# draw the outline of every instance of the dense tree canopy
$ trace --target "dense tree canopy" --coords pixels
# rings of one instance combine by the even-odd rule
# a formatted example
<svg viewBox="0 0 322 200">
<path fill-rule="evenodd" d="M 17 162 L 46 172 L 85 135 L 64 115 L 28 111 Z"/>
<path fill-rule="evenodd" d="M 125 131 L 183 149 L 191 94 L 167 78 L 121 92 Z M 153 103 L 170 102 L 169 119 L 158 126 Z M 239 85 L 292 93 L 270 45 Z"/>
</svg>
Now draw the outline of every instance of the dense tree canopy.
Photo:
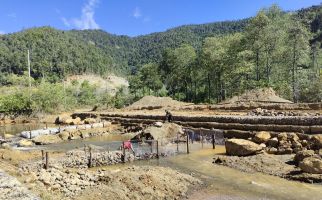
<svg viewBox="0 0 322 200">
<path fill-rule="evenodd" d="M 26 85 L 27 57 L 27 49 L 31 52 L 31 70 L 32 80 L 36 82 L 46 81 L 53 83 L 61 82 L 67 75 L 74 74 L 93 73 L 103 75 L 110 73 L 120 74 L 128 77 L 130 84 L 130 91 L 138 98 L 143 95 L 151 94 L 156 95 L 169 95 L 177 99 L 194 102 L 218 102 L 249 89 L 261 87 L 272 87 L 285 97 L 294 101 L 322 101 L 322 72 L 321 68 L 322 58 L 321 52 L 322 34 L 322 13 L 321 6 L 316 6 L 295 12 L 283 12 L 278 6 L 274 5 L 269 8 L 260 10 L 255 17 L 243 20 L 211 23 L 200 25 L 188 25 L 175 28 L 162 32 L 137 37 L 119 36 L 107 33 L 101 30 L 62 31 L 49 27 L 33 28 L 12 34 L 0 35 L 0 85 Z M 88 95 L 93 93 L 90 86 L 83 84 L 83 89 L 89 93 L 78 94 L 83 104 L 89 104 L 96 101 L 94 97 Z"/>
</svg>

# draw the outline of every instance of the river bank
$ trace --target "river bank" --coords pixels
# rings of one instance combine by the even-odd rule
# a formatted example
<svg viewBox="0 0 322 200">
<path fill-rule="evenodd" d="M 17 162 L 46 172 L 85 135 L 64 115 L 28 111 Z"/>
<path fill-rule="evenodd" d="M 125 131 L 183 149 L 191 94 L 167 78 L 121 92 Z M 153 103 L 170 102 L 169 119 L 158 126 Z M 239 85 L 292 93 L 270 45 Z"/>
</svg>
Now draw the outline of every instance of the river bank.
<svg viewBox="0 0 322 200">
<path fill-rule="evenodd" d="M 169 199 L 230 199 L 234 200 L 251 199 L 305 199 L 318 200 L 322 193 L 322 186 L 291 181 L 257 172 L 247 173 L 221 165 L 213 165 L 211 158 L 214 156 L 222 156 L 225 152 L 224 146 L 217 146 L 215 150 L 209 148 L 203 149 L 195 150 L 189 154 L 182 154 L 175 156 L 149 160 L 129 162 L 125 164 L 119 164 L 107 166 L 97 167 L 89 169 L 81 168 L 58 167 L 54 165 L 49 170 L 39 169 L 30 171 L 20 168 L 27 163 L 36 163 L 42 160 L 40 151 L 34 151 L 24 152 L 16 150 L 1 150 L 1 154 L 5 156 L 0 160 L 0 168 L 4 169 L 9 174 L 16 177 L 25 187 L 30 189 L 34 194 L 42 199 L 87 199 L 93 197 L 100 199 L 106 199 L 108 194 L 116 198 L 125 199 L 136 196 L 139 199 L 145 199 L 151 195 L 151 191 L 157 195 L 154 199 L 165 199 L 162 195 L 173 194 Z M 57 158 L 62 158 L 65 154 L 52 152 L 51 157 L 53 161 Z M 85 189 L 79 190 L 75 188 L 74 183 Z M 96 178 L 91 181 L 91 176 Z"/>
<path fill-rule="evenodd" d="M 290 180 L 292 180 L 310 183 L 322 183 L 322 174 L 315 174 L 307 173 L 303 172 L 300 168 L 295 165 L 294 160 L 294 154 L 277 155 L 269 154 L 260 154 L 251 156 L 243 157 L 234 156 L 218 155 L 213 158 L 213 163 L 216 165 L 221 165 L 233 168 L 239 170 L 243 172 L 252 173 L 259 172 L 270 175 L 276 176 Z"/>
<path fill-rule="evenodd" d="M 66 166 L 66 162 L 71 163 L 72 157 L 64 157 L 65 153 L 51 153 L 51 160 L 49 169 L 42 169 L 41 153 L 35 151 L 23 152 L 16 150 L 1 150 L 2 158 L 0 162 L 0 168 L 2 168 L 13 176 L 17 177 L 19 181 L 33 192 L 34 196 L 38 196 L 42 199 L 90 199 L 88 198 L 103 199 L 109 198 L 116 199 L 185 199 L 191 186 L 195 186 L 199 188 L 202 183 L 199 179 L 192 176 L 167 167 L 143 165 L 137 166 L 131 164 L 133 163 L 114 165 L 122 162 L 120 156 L 115 155 L 115 163 L 109 163 L 114 166 L 103 165 L 106 167 L 87 168 L 86 166 L 81 167 L 72 165 Z M 8 188 L 8 193 L 17 189 L 16 186 Z M 61 165 L 58 160 L 64 161 Z M 29 200 L 34 198 L 25 198 Z"/>
</svg>

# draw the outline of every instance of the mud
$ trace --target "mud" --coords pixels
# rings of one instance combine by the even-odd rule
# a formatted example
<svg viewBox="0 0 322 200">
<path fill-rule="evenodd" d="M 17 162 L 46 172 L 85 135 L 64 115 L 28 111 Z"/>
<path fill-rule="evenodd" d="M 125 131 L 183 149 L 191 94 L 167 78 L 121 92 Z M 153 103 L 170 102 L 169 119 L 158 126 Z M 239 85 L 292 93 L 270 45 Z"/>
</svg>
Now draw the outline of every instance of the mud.
<svg viewBox="0 0 322 200">
<path fill-rule="evenodd" d="M 279 155 L 275 155 L 263 153 L 256 155 L 244 157 L 232 156 L 221 155 L 213 157 L 213 163 L 216 165 L 222 165 L 230 167 L 244 172 L 251 173 L 259 172 L 288 179 L 293 180 L 311 183 L 322 183 L 322 174 L 311 174 L 302 172 L 300 168 L 295 165 L 294 158 L 294 154 Z"/>
</svg>

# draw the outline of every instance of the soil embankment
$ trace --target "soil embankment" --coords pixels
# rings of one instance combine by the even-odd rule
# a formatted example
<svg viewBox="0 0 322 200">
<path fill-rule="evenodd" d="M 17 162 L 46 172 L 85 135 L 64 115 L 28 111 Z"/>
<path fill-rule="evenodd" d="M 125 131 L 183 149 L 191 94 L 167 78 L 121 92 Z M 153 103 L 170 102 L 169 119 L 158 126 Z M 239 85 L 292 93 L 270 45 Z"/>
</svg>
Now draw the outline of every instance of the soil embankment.
<svg viewBox="0 0 322 200">
<path fill-rule="evenodd" d="M 259 172 L 292 180 L 301 181 L 311 183 L 322 183 L 322 174 L 317 174 L 303 173 L 301 169 L 295 165 L 294 161 L 294 154 L 279 155 L 263 154 L 259 154 L 257 155 L 249 156 L 245 157 L 231 156 L 220 155 L 214 157 L 214 163 L 230 167 L 244 172 L 251 173 Z"/>
</svg>

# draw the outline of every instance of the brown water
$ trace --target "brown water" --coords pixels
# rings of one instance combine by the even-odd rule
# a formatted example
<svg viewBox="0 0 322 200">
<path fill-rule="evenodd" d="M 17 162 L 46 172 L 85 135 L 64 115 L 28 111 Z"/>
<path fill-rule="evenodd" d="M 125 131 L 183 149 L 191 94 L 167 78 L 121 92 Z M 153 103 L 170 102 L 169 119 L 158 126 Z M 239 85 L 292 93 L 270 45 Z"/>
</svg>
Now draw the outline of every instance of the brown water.
<svg viewBox="0 0 322 200">
<path fill-rule="evenodd" d="M 66 141 L 61 143 L 39 146 L 37 147 L 41 147 L 54 151 L 59 151 L 64 152 L 75 149 L 84 147 L 84 145 L 92 145 L 106 149 L 111 150 L 115 150 L 119 148 L 123 141 L 130 139 L 132 136 L 124 134 L 125 135 L 114 135 L 113 134 L 109 135 L 100 137 L 94 137 L 83 139 L 79 139 L 70 141 Z"/>
<path fill-rule="evenodd" d="M 126 167 L 130 165 L 154 165 L 170 167 L 189 174 L 193 173 L 204 181 L 206 185 L 203 189 L 196 192 L 192 191 L 188 199 L 195 200 L 204 199 L 208 200 L 219 199 L 225 200 L 267 199 L 278 199 L 303 200 L 307 199 L 312 200 L 322 200 L 322 185 L 314 185 L 286 180 L 278 177 L 256 173 L 246 173 L 223 166 L 212 164 L 212 157 L 216 154 L 223 154 L 225 151 L 223 146 L 217 146 L 215 150 L 211 149 L 211 144 L 205 144 L 202 150 L 200 144 L 191 145 L 191 154 L 184 154 L 185 149 L 185 145 L 180 145 L 181 154 L 173 157 L 162 158 L 158 160 L 143 161 L 107 167 L 108 168 L 119 168 Z M 103 146 L 109 143 L 109 145 L 114 142 L 119 145 L 118 141 L 122 141 L 129 139 L 130 135 L 111 135 L 106 137 L 91 138 L 84 140 L 78 140 L 70 142 L 44 146 L 45 147 L 54 150 L 60 150 L 64 151 L 84 146 L 84 144 L 91 144 L 99 146 Z M 29 125 L 16 125 L 8 125 L 4 127 L 0 127 L 0 133 L 5 130 L 8 133 L 14 134 L 19 133 L 23 130 L 28 130 Z M 40 128 L 44 127 L 44 124 L 33 124 L 32 129 Z"/>
<path fill-rule="evenodd" d="M 175 157 L 171 157 L 163 159 L 144 162 L 134 164 L 139 165 L 154 165 L 167 166 L 189 174 L 194 173 L 206 182 L 206 187 L 200 191 L 194 192 L 190 195 L 189 199 L 194 200 L 205 199 L 209 200 L 216 199 L 239 199 L 279 199 L 302 200 L 306 199 L 313 200 L 322 200 L 322 185 L 315 185 L 286 180 L 281 178 L 260 173 L 253 173 L 253 174 L 241 172 L 240 171 L 223 166 L 212 164 L 212 158 L 214 154 L 220 154 L 224 152 L 224 146 L 219 147 L 217 146 L 216 150 L 209 149 L 205 149 L 193 152 L 188 155 L 186 154 L 182 154 Z"/>
</svg>

